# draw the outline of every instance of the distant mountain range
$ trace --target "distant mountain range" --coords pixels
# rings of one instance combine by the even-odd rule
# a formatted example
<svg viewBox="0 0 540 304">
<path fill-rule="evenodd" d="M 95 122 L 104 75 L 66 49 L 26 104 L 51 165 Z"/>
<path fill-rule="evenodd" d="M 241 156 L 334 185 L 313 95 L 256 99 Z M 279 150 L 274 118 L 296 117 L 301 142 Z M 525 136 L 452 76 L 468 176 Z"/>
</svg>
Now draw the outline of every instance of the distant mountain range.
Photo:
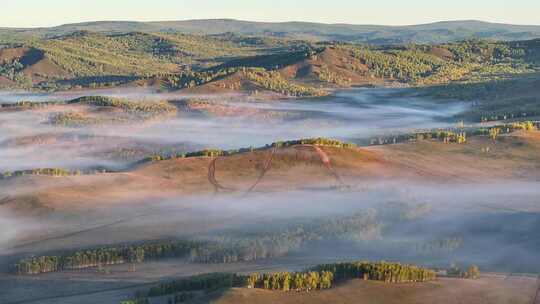
<svg viewBox="0 0 540 304">
<path fill-rule="evenodd" d="M 463 40 L 474 38 L 511 41 L 540 38 L 540 26 L 532 25 L 516 25 L 484 22 L 472 20 L 439 22 L 427 24 L 404 26 L 361 25 L 341 24 L 329 24 L 302 22 L 287 22 L 277 23 L 244 21 L 228 19 L 213 19 L 209 20 L 194 20 L 150 22 L 118 21 L 103 21 L 68 24 L 46 28 L 0 28 L 0 40 L 14 40 L 32 37 L 51 37 L 68 34 L 77 31 L 89 31 L 107 33 L 147 32 L 177 32 L 193 34 L 221 34 L 229 32 L 244 35 L 278 37 L 307 40 L 356 42 L 378 44 L 427 43 L 429 44 Z"/>
</svg>

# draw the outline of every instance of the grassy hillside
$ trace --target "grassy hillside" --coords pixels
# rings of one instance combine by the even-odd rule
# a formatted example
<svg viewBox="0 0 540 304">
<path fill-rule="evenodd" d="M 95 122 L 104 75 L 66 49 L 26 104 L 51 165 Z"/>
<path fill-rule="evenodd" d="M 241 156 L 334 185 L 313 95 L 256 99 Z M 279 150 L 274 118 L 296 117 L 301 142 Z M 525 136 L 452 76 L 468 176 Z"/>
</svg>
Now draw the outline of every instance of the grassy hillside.
<svg viewBox="0 0 540 304">
<path fill-rule="evenodd" d="M 406 304 L 411 303 L 419 304 L 428 303 L 477 303 L 482 304 L 529 303 L 535 289 L 534 279 L 520 278 L 506 280 L 502 277 L 489 276 L 479 280 L 441 279 L 435 282 L 416 284 L 402 284 L 392 285 L 376 282 L 357 280 L 343 284 L 334 289 L 319 292 L 303 293 L 282 293 L 256 289 L 236 288 L 209 298 L 212 303 L 222 304 L 267 303 L 312 303 L 316 304 L 323 303 L 363 304 L 368 303 Z"/>
</svg>

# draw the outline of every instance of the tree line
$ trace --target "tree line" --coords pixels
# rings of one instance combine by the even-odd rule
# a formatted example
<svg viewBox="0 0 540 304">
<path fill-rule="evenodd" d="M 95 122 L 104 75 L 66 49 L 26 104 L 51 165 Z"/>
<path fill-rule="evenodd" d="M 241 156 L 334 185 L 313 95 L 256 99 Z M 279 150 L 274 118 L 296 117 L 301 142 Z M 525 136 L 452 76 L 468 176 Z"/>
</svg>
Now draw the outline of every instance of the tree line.
<svg viewBox="0 0 540 304">
<path fill-rule="evenodd" d="M 38 168 L 36 169 L 9 171 L 0 172 L 0 179 L 7 179 L 12 178 L 29 175 L 38 176 L 44 176 L 63 177 L 70 176 L 87 175 L 99 173 L 104 173 L 108 171 L 105 169 L 78 170 L 70 170 L 59 168 Z"/>
<path fill-rule="evenodd" d="M 286 79 L 277 71 L 267 71 L 263 69 L 249 68 L 251 69 L 244 69 L 242 72 L 246 78 L 271 91 L 280 93 L 284 95 L 296 97 L 309 97 L 324 96 L 328 94 L 328 93 L 320 89 L 304 85 L 296 84 Z"/>
<path fill-rule="evenodd" d="M 477 136 L 487 136 L 495 140 L 499 135 L 512 133 L 512 132 L 521 130 L 526 131 L 534 131 L 540 129 L 540 121 L 522 121 L 518 122 L 496 125 L 488 127 L 468 127 L 443 130 L 434 130 L 383 136 L 367 139 L 361 144 L 374 145 L 380 145 L 427 140 L 438 140 L 447 143 L 456 143 L 461 144 L 466 143 L 468 137 Z"/>
<path fill-rule="evenodd" d="M 255 288 L 287 292 L 292 291 L 308 291 L 329 289 L 340 283 L 353 279 L 371 280 L 382 281 L 388 283 L 423 282 L 436 280 L 436 273 L 432 270 L 414 265 L 386 262 L 377 262 L 359 261 L 354 262 L 326 264 L 318 265 L 304 271 L 294 272 L 254 273 L 247 275 L 243 275 L 231 273 L 215 273 L 200 275 L 162 283 L 147 290 L 137 292 L 136 299 L 123 302 L 125 304 L 140 304 L 149 303 L 150 298 L 170 296 L 169 303 L 180 303 L 177 296 L 188 292 L 209 292 L 220 289 L 226 289 L 235 287 L 248 288 Z"/>
<path fill-rule="evenodd" d="M 336 281 L 342 281 L 355 278 L 367 280 L 375 280 L 390 283 L 423 282 L 434 280 L 436 277 L 436 273 L 432 270 L 412 265 L 402 264 L 398 263 L 384 262 L 384 261 L 376 263 L 361 261 L 359 262 L 351 262 L 332 264 L 324 264 L 314 267 L 313 270 L 321 272 L 324 271 L 328 271 L 332 273 Z"/>
<path fill-rule="evenodd" d="M 211 157 L 230 156 L 242 153 L 265 150 L 274 147 L 288 147 L 298 145 L 311 145 L 331 147 L 342 148 L 353 148 L 357 146 L 352 143 L 344 142 L 334 139 L 318 137 L 320 138 L 308 138 L 296 140 L 282 141 L 275 142 L 271 144 L 256 148 L 252 147 L 228 150 L 214 149 L 207 149 L 185 153 L 185 152 L 166 151 L 164 152 L 156 153 L 142 160 L 141 163 L 153 161 L 158 161 L 182 158 L 199 157 Z"/>
<path fill-rule="evenodd" d="M 471 265 L 465 270 L 460 267 L 456 265 L 452 265 L 449 269 L 446 270 L 446 274 L 451 277 L 463 278 L 470 279 L 478 279 L 480 276 L 480 272 L 479 267 L 475 265 Z"/>
<path fill-rule="evenodd" d="M 411 133 L 398 134 L 394 135 L 381 136 L 369 139 L 363 143 L 370 145 L 377 145 L 394 144 L 398 143 L 419 141 L 428 140 L 434 140 L 441 141 L 444 143 L 452 143 L 463 144 L 467 142 L 467 138 L 468 134 L 464 129 L 458 129 L 454 130 L 442 130 L 422 131 Z"/>
<path fill-rule="evenodd" d="M 20 102 L 8 103 L 4 103 L 0 104 L 0 109 L 27 109 L 40 108 L 44 108 L 50 106 L 66 104 L 66 102 L 60 101 L 46 101 L 42 102 L 22 101 L 18 101 Z"/>
<path fill-rule="evenodd" d="M 176 114 L 177 108 L 169 103 L 164 101 L 156 102 L 138 102 L 125 99 L 100 96 L 84 96 L 79 98 L 68 101 L 68 104 L 81 104 L 99 107 L 112 107 L 121 109 L 125 112 L 145 117 L 149 115 L 154 116 L 165 114 Z"/>
<path fill-rule="evenodd" d="M 317 138 L 305 138 L 297 140 L 283 141 L 274 142 L 269 146 L 276 147 L 285 147 L 299 145 L 311 145 L 331 147 L 342 148 L 355 148 L 356 146 L 355 144 L 341 141 L 339 140 L 328 138 L 319 137 Z"/>
<path fill-rule="evenodd" d="M 50 255 L 26 258 L 21 260 L 14 265 L 13 272 L 22 275 L 28 275 L 51 272 L 80 269 L 128 263 L 141 263 L 146 261 L 167 258 L 188 257 L 192 249 L 203 245 L 200 242 L 180 240 L 182 241 L 165 241 L 134 245 L 123 245 L 90 249 L 82 250 L 55 255 Z"/>
</svg>

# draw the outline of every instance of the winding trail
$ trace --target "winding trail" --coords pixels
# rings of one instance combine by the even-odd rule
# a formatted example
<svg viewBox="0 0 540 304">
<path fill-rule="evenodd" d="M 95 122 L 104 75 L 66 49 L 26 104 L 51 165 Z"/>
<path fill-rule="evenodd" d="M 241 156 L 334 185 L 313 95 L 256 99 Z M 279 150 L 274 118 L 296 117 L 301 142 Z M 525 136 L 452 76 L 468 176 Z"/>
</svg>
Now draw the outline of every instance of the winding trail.
<svg viewBox="0 0 540 304">
<path fill-rule="evenodd" d="M 218 157 L 214 157 L 211 161 L 208 168 L 208 178 L 209 182 L 213 185 L 214 189 L 214 193 L 218 193 L 220 189 L 221 190 L 230 191 L 234 191 L 235 189 L 227 187 L 222 186 L 215 178 L 216 164 Z"/>
<path fill-rule="evenodd" d="M 319 146 L 315 145 L 300 145 L 294 147 L 299 148 L 305 147 L 312 148 L 316 152 L 319 157 L 321 161 L 327 169 L 340 184 L 342 186 L 346 186 L 346 185 L 338 174 L 331 165 L 330 158 L 326 152 L 322 150 Z"/>
<path fill-rule="evenodd" d="M 256 186 L 260 183 L 268 171 L 270 170 L 271 166 L 274 156 L 277 151 L 277 147 L 274 147 L 271 151 L 269 156 L 264 165 L 259 176 L 255 182 L 245 193 L 245 195 L 246 195 L 252 192 Z"/>
</svg>

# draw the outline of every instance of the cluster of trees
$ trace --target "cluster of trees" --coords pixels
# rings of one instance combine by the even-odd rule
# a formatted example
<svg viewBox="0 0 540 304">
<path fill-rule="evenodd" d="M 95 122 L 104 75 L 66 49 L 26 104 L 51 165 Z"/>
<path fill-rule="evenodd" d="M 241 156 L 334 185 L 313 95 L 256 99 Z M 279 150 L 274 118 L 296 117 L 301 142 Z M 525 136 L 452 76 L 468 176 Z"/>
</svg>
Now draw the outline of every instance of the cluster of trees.
<svg viewBox="0 0 540 304">
<path fill-rule="evenodd" d="M 412 82 L 416 81 L 420 78 L 431 74 L 445 64 L 443 60 L 435 56 L 414 50 L 380 50 L 363 47 L 354 46 L 349 48 L 351 55 L 359 60 L 369 68 L 369 72 L 373 76 L 381 78 L 388 78 L 406 82 Z"/>
<path fill-rule="evenodd" d="M 298 97 L 303 97 L 324 96 L 328 94 L 323 90 L 303 85 L 295 84 L 286 79 L 277 71 L 268 71 L 258 68 L 251 68 L 242 71 L 245 77 L 261 86 L 262 87 L 271 91 L 280 93 L 284 95 Z"/>
<path fill-rule="evenodd" d="M 21 176 L 30 175 L 39 175 L 59 177 L 68 176 L 73 176 L 87 174 L 91 174 L 100 172 L 104 172 L 104 170 L 85 170 L 87 171 L 79 170 L 74 171 L 60 168 L 38 168 L 36 169 L 10 171 L 0 172 L 0 179 L 7 179 Z"/>
<path fill-rule="evenodd" d="M 222 68 L 224 69 L 219 69 L 204 71 L 191 71 L 193 70 L 182 71 L 178 73 L 166 75 L 160 77 L 162 81 L 162 85 L 164 89 L 172 90 L 195 87 L 222 78 L 226 76 L 231 75 L 239 71 L 239 68 Z"/>
<path fill-rule="evenodd" d="M 453 43 L 446 44 L 443 46 L 452 52 L 456 61 L 460 62 L 464 62 L 487 63 L 485 62 L 502 63 L 514 60 L 520 60 L 525 59 L 527 45 L 519 45 L 519 43 L 501 42 L 496 42 L 477 39 L 471 39 L 469 40 Z"/>
<path fill-rule="evenodd" d="M 324 82 L 331 83 L 335 84 L 339 86 L 346 86 L 350 84 L 352 80 L 349 78 L 344 77 L 338 74 L 331 71 L 330 70 L 327 66 L 322 66 L 321 68 L 316 71 L 315 72 L 319 80 Z"/>
<path fill-rule="evenodd" d="M 489 128 L 489 137 L 495 141 L 501 132 L 501 128 L 495 127 L 491 127 L 493 128 Z"/>
<path fill-rule="evenodd" d="M 310 145 L 323 146 L 341 148 L 353 148 L 357 146 L 352 143 L 343 142 L 335 139 L 325 138 L 320 137 L 318 138 L 308 138 L 296 140 L 275 142 L 270 146 L 277 147 L 285 147 L 297 145 Z"/>
<path fill-rule="evenodd" d="M 517 122 L 493 126 L 488 128 L 483 127 L 477 128 L 465 128 L 453 130 L 437 130 L 402 134 L 373 138 L 369 140 L 366 144 L 373 145 L 379 145 L 394 144 L 404 142 L 428 140 L 440 140 L 446 143 L 455 143 L 462 144 L 467 142 L 467 136 L 488 136 L 494 140 L 501 134 L 508 134 L 518 130 L 531 131 L 540 129 L 540 121 L 520 121 L 522 122 Z"/>
<path fill-rule="evenodd" d="M 16 86 L 27 89 L 32 87 L 32 77 L 22 72 L 25 67 L 18 59 L 16 59 L 10 62 L 0 62 L 0 75 L 9 79 L 16 83 Z"/>
<path fill-rule="evenodd" d="M 374 145 L 392 144 L 409 141 L 416 141 L 436 139 L 441 140 L 446 143 L 456 143 L 461 144 L 467 142 L 467 136 L 488 136 L 494 140 L 501 134 L 508 134 L 518 130 L 533 131 L 540 129 L 540 121 L 522 121 L 506 124 L 496 125 L 488 128 L 482 127 L 465 128 L 457 130 L 438 130 L 423 132 L 419 132 L 408 134 L 401 134 L 393 136 L 381 137 L 369 140 L 369 144 Z"/>
<path fill-rule="evenodd" d="M 437 140 L 441 141 L 445 143 L 452 143 L 463 144 L 467 142 L 467 133 L 463 130 L 434 130 L 430 131 L 420 132 L 401 134 L 374 138 L 369 139 L 367 144 L 372 145 L 377 145 L 394 144 L 404 142 L 418 141 L 429 140 Z"/>
<path fill-rule="evenodd" d="M 412 265 L 407 265 L 398 263 L 382 262 L 375 263 L 361 261 L 363 262 L 352 262 L 332 264 L 327 264 L 319 265 L 313 268 L 314 271 L 328 271 L 332 273 L 336 282 L 357 278 L 367 280 L 372 280 L 383 281 L 389 283 L 420 282 L 424 282 L 434 280 L 436 277 L 436 273 L 432 270 Z"/>
<path fill-rule="evenodd" d="M 146 158 L 141 162 L 156 161 L 161 161 L 165 160 L 182 158 L 199 157 L 212 157 L 227 156 L 250 151 L 254 150 L 251 148 L 241 148 L 243 149 L 233 150 L 207 149 L 192 152 L 184 153 L 179 153 L 171 151 L 167 152 L 157 153 Z"/>
<path fill-rule="evenodd" d="M 189 256 L 192 250 L 202 245 L 201 243 L 192 241 L 164 241 L 162 242 L 150 243 L 134 245 L 124 245 L 83 250 L 56 255 L 32 257 L 21 260 L 14 265 L 14 272 L 21 275 L 30 274 L 35 274 L 67 270 L 80 269 L 102 266 L 129 263 L 141 263 L 147 260 L 183 257 Z"/>
<path fill-rule="evenodd" d="M 177 108 L 169 103 L 164 101 L 158 102 L 137 102 L 124 99 L 100 96 L 85 96 L 69 101 L 68 104 L 81 104 L 99 107 L 112 107 L 121 109 L 125 112 L 143 117 L 150 116 L 157 116 L 167 114 L 176 114 Z"/>
<path fill-rule="evenodd" d="M 476 279 L 480 278 L 480 271 L 478 266 L 474 265 L 468 266 L 467 270 L 463 270 L 463 269 L 456 265 L 452 265 L 446 272 L 448 276 L 453 277 L 472 279 Z"/>
<path fill-rule="evenodd" d="M 48 91 L 67 90 L 75 88 L 75 89 L 88 88 L 101 88 L 112 87 L 120 85 L 139 80 L 145 80 L 149 78 L 149 76 L 113 75 L 102 75 L 98 76 L 89 76 L 81 77 L 70 79 L 54 79 L 45 81 L 38 84 L 38 88 L 42 90 Z"/>
<path fill-rule="evenodd" d="M 467 135 L 466 132 L 462 132 L 442 131 L 438 131 L 437 133 L 437 137 L 435 138 L 441 139 L 445 143 L 456 143 L 461 144 L 466 143 L 467 139 Z"/>
<path fill-rule="evenodd" d="M 276 70 L 299 62 L 303 60 L 316 58 L 317 55 L 325 49 L 323 48 L 318 48 L 313 46 L 308 43 L 300 41 L 295 41 L 293 44 L 285 45 L 275 53 L 252 56 L 230 60 L 219 66 L 217 68 L 233 67 L 240 68 L 259 68 L 263 70 Z"/>
<path fill-rule="evenodd" d="M 6 103 L 0 104 L 0 108 L 3 109 L 25 109 L 44 108 L 49 106 L 65 104 L 65 102 L 59 101 L 48 101 L 40 102 L 24 101 L 20 101 L 18 102 L 10 103 Z"/>
<path fill-rule="evenodd" d="M 15 79 L 15 75 L 24 69 L 24 65 L 17 59 L 14 60 L 10 62 L 8 62 L 2 61 L 4 62 L 0 62 L 0 75 L 1 75 L 9 79 L 14 80 Z"/>
<path fill-rule="evenodd" d="M 122 303 L 129 304 L 145 304 L 150 302 L 150 298 L 169 296 L 169 303 L 182 303 L 174 299 L 184 293 L 205 292 L 236 287 L 251 288 L 257 288 L 269 290 L 292 291 L 305 291 L 329 289 L 333 287 L 338 283 L 353 279 L 376 280 L 389 283 L 424 282 L 436 279 L 435 271 L 413 265 L 406 265 L 398 263 L 361 261 L 363 262 L 355 262 L 328 264 L 319 265 L 305 271 L 297 272 L 255 273 L 248 275 L 243 275 L 228 273 L 214 273 L 194 276 L 160 284 L 145 291 L 138 291 L 135 299 Z"/>
<path fill-rule="evenodd" d="M 483 128 L 477 128 L 471 131 L 471 135 L 480 136 L 488 136 L 495 141 L 499 135 L 512 133 L 512 132 L 521 130 L 526 131 L 537 131 L 540 127 L 540 122 L 536 121 L 520 121 L 522 122 L 517 122 L 506 124 L 497 125 L 487 128 L 481 127 Z"/>
<path fill-rule="evenodd" d="M 515 129 L 513 130 L 518 130 L 533 131 L 538 130 L 539 126 L 540 126 L 540 122 L 526 121 L 522 121 L 524 122 L 517 122 L 510 124 L 510 128 Z"/>
<path fill-rule="evenodd" d="M 467 136 L 488 136 L 494 140 L 501 134 L 508 134 L 518 130 L 533 131 L 540 129 L 540 121 L 520 121 L 522 122 L 517 122 L 492 126 L 488 128 L 484 127 L 462 128 L 454 130 L 437 130 L 411 133 L 385 136 L 370 139 L 365 144 L 374 145 L 394 144 L 404 142 L 428 140 L 440 140 L 446 143 L 455 143 L 462 144 L 467 142 Z"/>
<path fill-rule="evenodd" d="M 89 125 L 98 124 L 102 122 L 102 120 L 96 117 L 90 117 L 83 114 L 79 112 L 71 111 L 66 112 L 60 112 L 54 113 L 49 116 L 49 123 L 53 125 L 59 126 L 72 127 L 81 127 Z"/>
<path fill-rule="evenodd" d="M 291 272 L 286 272 L 266 273 L 262 274 L 256 273 L 247 276 L 245 286 L 249 288 L 258 288 L 270 290 L 295 291 L 304 291 L 328 289 L 331 288 L 334 280 L 334 274 L 330 271 L 323 270 L 321 271 Z"/>
<path fill-rule="evenodd" d="M 106 118 L 87 116 L 80 112 L 72 111 L 53 113 L 49 118 L 49 124 L 58 125 L 73 127 L 80 127 L 95 124 L 100 124 L 105 122 L 118 123 L 123 123 L 130 120 L 146 120 L 158 117 L 176 115 L 177 108 L 169 103 L 164 101 L 160 102 L 136 102 L 123 99 L 100 96 L 86 96 L 65 102 L 64 104 L 75 105 L 87 105 L 97 107 L 112 107 L 120 109 L 128 115 L 128 117 L 118 116 L 118 115 Z M 41 105 L 36 103 L 33 107 Z"/>
</svg>

